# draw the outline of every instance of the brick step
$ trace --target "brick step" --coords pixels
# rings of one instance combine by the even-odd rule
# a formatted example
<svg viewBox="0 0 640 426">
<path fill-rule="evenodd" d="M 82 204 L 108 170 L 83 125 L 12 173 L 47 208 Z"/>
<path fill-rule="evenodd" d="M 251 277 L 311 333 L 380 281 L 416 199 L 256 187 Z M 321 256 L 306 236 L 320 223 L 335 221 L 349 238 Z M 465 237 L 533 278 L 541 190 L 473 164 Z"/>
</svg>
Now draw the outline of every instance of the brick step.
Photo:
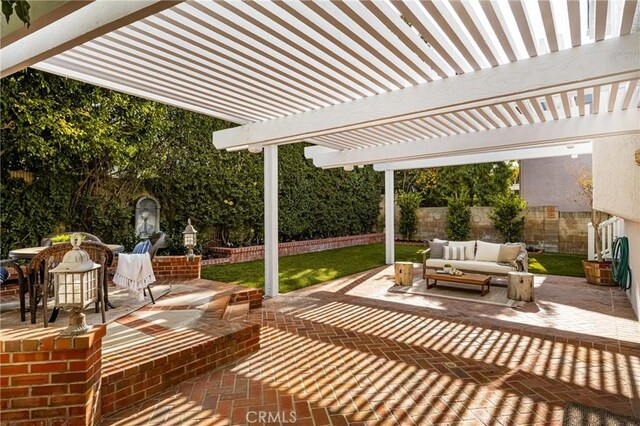
<svg viewBox="0 0 640 426">
<path fill-rule="evenodd" d="M 229 304 L 231 297 L 228 295 L 224 295 L 216 298 L 207 304 L 205 307 L 201 320 L 215 319 L 217 320 L 222 319 Z"/>
<path fill-rule="evenodd" d="M 105 416 L 127 408 L 153 397 L 174 386 L 207 372 L 225 366 L 259 350 L 259 324 L 251 324 L 244 322 L 205 318 L 201 318 L 195 329 L 178 331 L 170 330 L 156 332 L 153 339 L 133 349 L 128 348 L 103 354 L 102 385 L 102 412 Z"/>
<path fill-rule="evenodd" d="M 232 305 L 228 305 L 224 314 L 223 319 L 231 321 L 246 321 L 248 315 L 250 310 L 250 305 L 249 301 L 245 301 Z"/>
</svg>

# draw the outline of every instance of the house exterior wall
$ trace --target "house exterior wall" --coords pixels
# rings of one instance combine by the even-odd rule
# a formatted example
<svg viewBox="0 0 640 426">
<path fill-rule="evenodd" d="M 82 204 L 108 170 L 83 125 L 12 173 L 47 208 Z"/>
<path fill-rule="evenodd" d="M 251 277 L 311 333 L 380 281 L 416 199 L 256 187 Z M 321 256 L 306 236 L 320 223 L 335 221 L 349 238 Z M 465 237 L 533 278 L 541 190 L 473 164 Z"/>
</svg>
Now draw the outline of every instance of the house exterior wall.
<svg viewBox="0 0 640 426">
<path fill-rule="evenodd" d="M 629 240 L 629 259 L 633 280 L 631 289 L 627 292 L 637 316 L 640 316 L 640 166 L 635 164 L 634 155 L 635 151 L 640 149 L 640 133 L 632 135 L 626 135 L 595 139 L 593 143 L 593 204 L 594 208 L 625 219 L 625 231 Z"/>
<path fill-rule="evenodd" d="M 582 192 L 577 183 L 577 179 L 583 170 L 591 171 L 592 165 L 592 155 L 581 155 L 574 159 L 567 155 L 567 156 L 524 160 L 520 161 L 520 192 L 530 207 L 549 206 L 557 206 L 560 212 L 582 212 L 590 210 L 589 202 Z M 566 150 L 569 155 L 570 150 Z"/>
</svg>

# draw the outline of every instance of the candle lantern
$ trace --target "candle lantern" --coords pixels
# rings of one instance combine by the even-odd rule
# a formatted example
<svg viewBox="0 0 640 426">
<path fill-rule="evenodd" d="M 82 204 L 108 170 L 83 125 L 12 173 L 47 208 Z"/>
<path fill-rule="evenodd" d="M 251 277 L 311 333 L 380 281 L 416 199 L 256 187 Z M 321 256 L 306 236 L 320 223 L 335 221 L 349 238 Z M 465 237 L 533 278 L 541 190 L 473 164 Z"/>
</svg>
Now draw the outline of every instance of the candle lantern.
<svg viewBox="0 0 640 426">
<path fill-rule="evenodd" d="M 191 224 L 190 218 L 188 220 L 188 224 L 183 232 L 184 245 L 188 250 L 187 256 L 189 260 L 193 260 L 194 256 L 193 248 L 195 247 L 197 240 L 197 235 L 196 237 L 197 232 Z"/>
<path fill-rule="evenodd" d="M 98 270 L 102 267 L 90 259 L 86 251 L 80 249 L 81 241 L 81 234 L 72 234 L 70 242 L 74 248 L 65 254 L 63 260 L 59 265 L 50 271 L 53 275 L 55 290 L 55 306 L 70 311 L 69 326 L 60 334 L 65 335 L 73 335 L 82 334 L 88 331 L 90 327 L 86 324 L 83 310 L 98 299 Z"/>
</svg>

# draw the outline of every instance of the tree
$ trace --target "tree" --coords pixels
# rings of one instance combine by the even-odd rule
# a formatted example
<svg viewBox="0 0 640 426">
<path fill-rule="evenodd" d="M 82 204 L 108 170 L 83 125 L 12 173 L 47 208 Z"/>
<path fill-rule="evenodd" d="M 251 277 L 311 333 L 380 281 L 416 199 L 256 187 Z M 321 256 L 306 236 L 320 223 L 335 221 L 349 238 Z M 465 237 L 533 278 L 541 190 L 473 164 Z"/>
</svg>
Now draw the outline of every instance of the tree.
<svg viewBox="0 0 640 426">
<path fill-rule="evenodd" d="M 523 240 L 523 234 L 526 215 L 526 211 L 527 203 L 521 196 L 514 193 L 508 193 L 497 196 L 493 203 L 493 208 L 489 215 L 494 227 L 502 236 L 504 242 L 518 242 Z"/>
<path fill-rule="evenodd" d="M 416 212 L 420 204 L 422 198 L 420 194 L 413 192 L 400 192 L 397 197 L 397 202 L 400 212 L 399 228 L 400 232 L 406 240 L 411 240 L 417 229 L 418 221 Z"/>
<path fill-rule="evenodd" d="M 590 214 L 591 218 L 591 223 L 594 229 L 595 238 L 594 247 L 597 261 L 602 263 L 602 236 L 599 231 L 599 225 L 605 218 L 605 214 L 593 208 L 593 179 L 591 171 L 586 169 L 582 169 L 577 172 L 576 176 L 576 180 L 581 192 L 581 197 L 587 200 L 591 208 Z"/>
<path fill-rule="evenodd" d="M 455 196 L 448 199 L 447 204 L 447 212 L 445 228 L 446 235 L 449 240 L 460 241 L 468 240 L 471 234 L 471 226 L 470 222 L 471 218 L 471 212 L 468 201 L 465 197 L 466 193 L 461 196 Z"/>
<path fill-rule="evenodd" d="M 506 162 L 498 162 L 496 163 L 488 163 L 425 169 L 406 170 L 400 173 L 397 181 L 396 190 L 415 191 L 422 195 L 422 206 L 431 207 L 446 206 L 448 198 L 464 196 L 469 205 L 490 205 L 494 197 L 498 194 L 507 194 L 518 176 L 518 170 L 514 163 Z"/>
<path fill-rule="evenodd" d="M 14 11 L 19 19 L 28 26 L 30 26 L 30 15 L 29 11 L 31 6 L 27 0 L 2 0 L 2 12 L 8 24 Z"/>
</svg>

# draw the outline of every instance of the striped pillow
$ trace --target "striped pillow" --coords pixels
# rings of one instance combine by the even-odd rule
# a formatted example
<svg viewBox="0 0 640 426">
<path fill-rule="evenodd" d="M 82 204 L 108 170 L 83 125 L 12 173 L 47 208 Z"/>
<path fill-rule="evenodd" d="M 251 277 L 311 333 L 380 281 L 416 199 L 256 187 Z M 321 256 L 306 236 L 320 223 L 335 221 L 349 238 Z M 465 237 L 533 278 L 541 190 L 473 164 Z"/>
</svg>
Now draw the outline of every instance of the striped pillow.
<svg viewBox="0 0 640 426">
<path fill-rule="evenodd" d="M 447 260 L 465 260 L 465 247 L 463 246 L 453 247 L 449 246 L 445 246 L 444 248 L 443 246 L 444 252 L 444 259 Z"/>
</svg>

